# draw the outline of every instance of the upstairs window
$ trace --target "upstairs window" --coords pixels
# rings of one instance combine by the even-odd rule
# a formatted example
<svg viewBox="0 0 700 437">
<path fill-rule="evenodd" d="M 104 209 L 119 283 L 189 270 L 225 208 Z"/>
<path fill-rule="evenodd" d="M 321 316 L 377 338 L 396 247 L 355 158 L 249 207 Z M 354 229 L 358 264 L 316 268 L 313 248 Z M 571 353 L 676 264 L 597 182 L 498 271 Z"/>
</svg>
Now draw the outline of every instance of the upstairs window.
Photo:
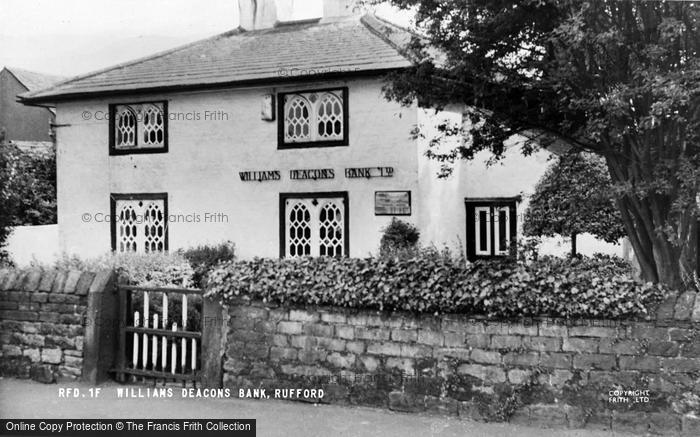
<svg viewBox="0 0 700 437">
<path fill-rule="evenodd" d="M 279 98 L 279 131 L 278 148 L 293 148 L 339 146 L 348 145 L 348 111 L 347 88 L 290 93 L 280 93 Z"/>
<path fill-rule="evenodd" d="M 115 155 L 137 153 L 160 153 L 167 152 L 167 102 L 155 102 L 128 104 L 120 104 L 110 105 L 110 154 Z"/>
<path fill-rule="evenodd" d="M 467 199 L 466 203 L 467 215 L 467 258 L 471 261 L 481 258 L 506 257 L 511 255 L 511 250 L 516 241 L 517 226 L 516 199 Z"/>
</svg>

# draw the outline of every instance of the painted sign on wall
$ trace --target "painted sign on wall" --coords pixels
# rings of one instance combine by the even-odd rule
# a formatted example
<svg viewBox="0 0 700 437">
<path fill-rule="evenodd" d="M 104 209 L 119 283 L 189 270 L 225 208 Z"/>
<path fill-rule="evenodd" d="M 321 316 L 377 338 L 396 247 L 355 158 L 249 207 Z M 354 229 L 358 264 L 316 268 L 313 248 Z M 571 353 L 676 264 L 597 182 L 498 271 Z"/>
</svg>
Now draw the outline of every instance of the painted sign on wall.
<svg viewBox="0 0 700 437">
<path fill-rule="evenodd" d="M 259 182 L 273 180 L 281 180 L 281 175 L 280 171 L 276 170 L 268 170 L 266 171 L 245 171 L 239 172 L 239 174 L 241 181 L 246 182 L 258 181 Z"/>
<path fill-rule="evenodd" d="M 334 179 L 335 174 L 333 169 L 300 169 L 298 170 L 290 170 L 290 179 L 295 180 L 307 180 L 330 179 Z"/>
<path fill-rule="evenodd" d="M 345 168 L 345 178 L 364 178 L 387 177 L 393 177 L 394 171 L 394 167 L 362 167 L 358 168 Z"/>
<path fill-rule="evenodd" d="M 411 191 L 375 191 L 375 215 L 411 215 Z"/>
</svg>

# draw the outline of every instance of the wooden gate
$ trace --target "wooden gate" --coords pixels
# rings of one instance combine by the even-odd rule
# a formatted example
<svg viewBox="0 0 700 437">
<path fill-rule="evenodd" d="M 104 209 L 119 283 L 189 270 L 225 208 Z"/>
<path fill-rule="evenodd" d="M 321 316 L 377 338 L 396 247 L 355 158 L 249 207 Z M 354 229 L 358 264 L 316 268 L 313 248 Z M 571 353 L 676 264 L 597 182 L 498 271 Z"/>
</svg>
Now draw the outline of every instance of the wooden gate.
<svg viewBox="0 0 700 437">
<path fill-rule="evenodd" d="M 149 287 L 118 285 L 120 322 L 119 331 L 119 347 L 115 371 L 119 382 L 125 382 L 129 377 L 133 380 L 142 379 L 151 379 L 154 383 L 159 382 L 180 381 L 184 384 L 191 382 L 196 385 L 201 379 L 202 299 L 202 290 L 194 289 Z"/>
</svg>

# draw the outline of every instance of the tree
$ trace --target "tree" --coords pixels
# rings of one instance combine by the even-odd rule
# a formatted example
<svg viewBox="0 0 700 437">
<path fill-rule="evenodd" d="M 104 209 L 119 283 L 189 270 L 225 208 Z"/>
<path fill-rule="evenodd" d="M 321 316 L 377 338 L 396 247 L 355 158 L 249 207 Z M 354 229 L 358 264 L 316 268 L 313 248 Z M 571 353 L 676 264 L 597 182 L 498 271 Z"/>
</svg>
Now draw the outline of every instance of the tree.
<svg viewBox="0 0 700 437">
<path fill-rule="evenodd" d="M 11 174 L 8 170 L 10 167 L 10 153 L 6 146 L 0 143 L 0 265 L 9 258 L 7 252 L 3 249 L 10 234 L 11 234 L 13 219 L 17 209 L 17 201 L 16 197 L 12 195 L 11 188 Z"/>
<path fill-rule="evenodd" d="M 56 163 L 55 150 L 51 149 L 45 153 L 25 153 L 11 143 L 0 144 L 0 260 L 7 259 L 7 254 L 1 251 L 14 226 L 50 224 L 56 223 Z"/>
<path fill-rule="evenodd" d="M 471 159 L 478 151 L 489 150 L 498 158 L 504 154 L 504 141 L 517 133 L 526 137 L 521 150 L 528 155 L 538 146 L 561 142 L 577 149 L 593 152 L 604 158 L 614 186 L 616 204 L 645 279 L 678 287 L 689 283 L 696 270 L 697 206 L 695 202 L 699 179 L 700 116 L 700 2 L 589 0 L 391 0 L 400 8 L 416 8 L 416 27 L 423 35 L 415 37 L 404 51 L 416 61 L 413 68 L 391 74 L 385 89 L 386 97 L 407 104 L 415 102 L 423 106 L 440 108 L 451 102 L 465 104 L 470 123 L 459 129 L 441 126 L 440 136 L 469 135 L 472 139 L 446 152 L 428 152 L 428 156 L 449 163 L 457 159 Z"/>
<path fill-rule="evenodd" d="M 616 243 L 625 235 L 619 211 L 615 207 L 610 178 L 603 160 L 594 155 L 578 153 L 564 155 L 549 167 L 539 182 L 525 212 L 524 225 L 524 234 L 532 236 L 553 236 L 557 234 L 571 237 L 571 256 L 577 256 L 576 242 L 577 234 L 589 233 L 607 242 Z"/>
</svg>

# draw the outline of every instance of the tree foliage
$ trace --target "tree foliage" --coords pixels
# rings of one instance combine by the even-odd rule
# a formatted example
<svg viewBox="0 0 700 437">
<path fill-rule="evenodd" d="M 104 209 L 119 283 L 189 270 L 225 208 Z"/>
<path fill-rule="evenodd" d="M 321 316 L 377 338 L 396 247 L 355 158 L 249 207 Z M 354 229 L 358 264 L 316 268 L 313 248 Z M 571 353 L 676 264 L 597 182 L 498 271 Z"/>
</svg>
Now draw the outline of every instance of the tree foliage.
<svg viewBox="0 0 700 437">
<path fill-rule="evenodd" d="M 435 157 L 447 161 L 473 157 L 477 151 L 488 150 L 501 157 L 505 140 L 516 134 L 524 134 L 523 150 L 527 155 L 538 144 L 546 146 L 558 141 L 603 156 L 615 187 L 616 204 L 645 278 L 677 286 L 690 280 L 696 267 L 696 196 L 699 178 L 700 118 L 700 2 L 587 0 L 391 0 L 396 6 L 416 9 L 416 26 L 423 36 L 414 38 L 405 51 L 417 64 L 411 69 L 393 74 L 386 88 L 387 98 L 439 108 L 454 102 L 465 104 L 470 122 L 460 133 L 444 130 L 443 134 L 468 135 L 471 140 Z"/>
<path fill-rule="evenodd" d="M 614 203 L 611 181 L 603 160 L 594 155 L 581 153 L 561 155 L 547 170 L 537 185 L 526 210 L 523 225 L 525 234 L 532 236 L 550 236 L 559 235 L 572 237 L 572 255 L 576 254 L 575 244 L 577 234 L 589 233 L 607 242 L 616 243 L 624 234 L 621 216 Z"/>
<path fill-rule="evenodd" d="M 4 246 L 13 226 L 52 224 L 56 223 L 56 159 L 55 150 L 51 149 L 43 153 L 30 153 L 24 152 L 11 143 L 0 144 L 0 249 Z"/>
</svg>

